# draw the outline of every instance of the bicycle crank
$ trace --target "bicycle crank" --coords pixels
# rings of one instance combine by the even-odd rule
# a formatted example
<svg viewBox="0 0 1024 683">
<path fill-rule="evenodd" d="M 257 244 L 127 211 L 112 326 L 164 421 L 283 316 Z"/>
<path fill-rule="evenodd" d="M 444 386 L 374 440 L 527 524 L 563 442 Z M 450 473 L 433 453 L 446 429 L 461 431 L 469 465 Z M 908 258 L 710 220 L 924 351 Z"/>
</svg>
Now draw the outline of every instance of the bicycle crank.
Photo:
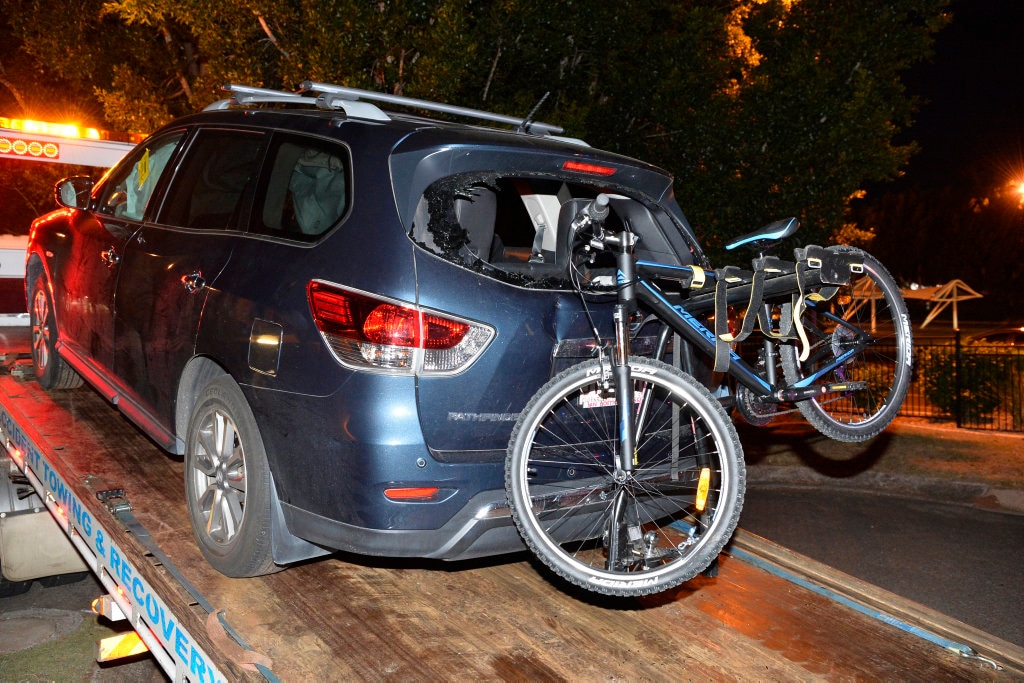
<svg viewBox="0 0 1024 683">
<path fill-rule="evenodd" d="M 862 381 L 816 385 L 803 388 L 792 388 L 779 390 L 775 394 L 776 399 L 787 402 L 796 402 L 818 397 L 833 393 L 850 393 L 867 389 L 867 382 Z"/>
</svg>

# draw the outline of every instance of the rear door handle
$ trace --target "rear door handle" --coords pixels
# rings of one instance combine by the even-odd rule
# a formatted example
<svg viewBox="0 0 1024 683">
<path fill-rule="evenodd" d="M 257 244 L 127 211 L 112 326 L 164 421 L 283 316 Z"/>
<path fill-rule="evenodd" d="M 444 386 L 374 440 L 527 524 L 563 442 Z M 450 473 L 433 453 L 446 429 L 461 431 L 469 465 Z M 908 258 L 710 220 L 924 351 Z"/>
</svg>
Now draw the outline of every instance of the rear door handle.
<svg viewBox="0 0 1024 683">
<path fill-rule="evenodd" d="M 181 280 L 187 292 L 191 294 L 205 287 L 205 280 L 199 271 L 182 276 Z"/>
</svg>

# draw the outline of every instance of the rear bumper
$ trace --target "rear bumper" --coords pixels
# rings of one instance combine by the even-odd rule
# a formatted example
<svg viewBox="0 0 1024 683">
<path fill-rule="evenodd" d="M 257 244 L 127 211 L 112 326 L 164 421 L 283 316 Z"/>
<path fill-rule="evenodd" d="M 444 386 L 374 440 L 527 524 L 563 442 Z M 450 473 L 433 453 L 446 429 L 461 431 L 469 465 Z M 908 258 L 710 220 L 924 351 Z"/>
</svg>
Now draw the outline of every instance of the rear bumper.
<svg viewBox="0 0 1024 683">
<path fill-rule="evenodd" d="M 299 537 L 321 546 L 362 555 L 396 557 L 414 557 L 447 560 L 458 560 L 517 552 L 525 547 L 511 519 L 505 491 L 483 491 L 469 500 L 462 509 L 440 528 L 423 530 L 365 528 L 325 518 L 287 504 L 281 505 L 289 531 Z"/>
</svg>

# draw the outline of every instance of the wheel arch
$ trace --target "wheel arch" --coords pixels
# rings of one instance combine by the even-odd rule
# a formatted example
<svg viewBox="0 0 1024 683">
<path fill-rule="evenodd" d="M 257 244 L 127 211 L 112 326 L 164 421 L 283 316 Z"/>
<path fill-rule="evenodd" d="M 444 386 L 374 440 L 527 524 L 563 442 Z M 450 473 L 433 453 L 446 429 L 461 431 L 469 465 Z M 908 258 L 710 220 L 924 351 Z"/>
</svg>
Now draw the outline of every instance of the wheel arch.
<svg viewBox="0 0 1024 683">
<path fill-rule="evenodd" d="M 32 251 L 29 255 L 26 262 L 24 279 L 26 304 L 29 308 L 25 309 L 30 311 L 31 303 L 30 299 L 31 293 L 31 289 L 37 277 L 42 276 L 46 278 L 46 282 L 51 289 L 51 300 L 52 298 L 52 280 L 43 258 L 38 252 Z M 55 321 L 57 319 L 56 310 L 54 310 Z M 58 322 L 58 331 L 59 329 L 59 320 Z"/>
<path fill-rule="evenodd" d="M 175 406 L 175 421 L 176 455 L 184 455 L 188 427 L 193 407 L 205 386 L 217 378 L 231 375 L 228 371 L 213 359 L 207 356 L 196 356 L 187 363 L 179 381 Z M 275 564 L 283 565 L 324 555 L 330 551 L 293 535 L 288 528 L 274 477 L 272 458 L 268 458 L 270 482 L 271 507 L 272 551 Z"/>
<path fill-rule="evenodd" d="M 175 418 L 174 427 L 176 440 L 175 451 L 176 455 L 183 455 L 185 447 L 188 426 L 192 410 L 200 393 L 207 384 L 217 377 L 229 374 L 224 368 L 211 358 L 204 356 L 197 356 L 190 360 L 186 365 L 179 380 L 175 403 Z"/>
</svg>

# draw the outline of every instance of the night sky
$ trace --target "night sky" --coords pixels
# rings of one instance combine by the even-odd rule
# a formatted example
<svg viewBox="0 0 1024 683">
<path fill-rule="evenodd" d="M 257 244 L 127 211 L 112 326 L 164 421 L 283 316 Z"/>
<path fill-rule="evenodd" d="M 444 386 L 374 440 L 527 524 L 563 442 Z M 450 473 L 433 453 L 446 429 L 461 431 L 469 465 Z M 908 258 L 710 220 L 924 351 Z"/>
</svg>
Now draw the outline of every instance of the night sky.
<svg viewBox="0 0 1024 683">
<path fill-rule="evenodd" d="M 916 66 L 905 78 L 909 92 L 930 100 L 918 113 L 914 127 L 905 134 L 919 142 L 923 151 L 911 162 L 906 181 L 924 184 L 946 184 L 965 174 L 980 174 L 996 181 L 1014 169 L 1024 178 L 1024 0 L 956 0 L 951 7 L 955 20 L 938 34 L 933 62 Z"/>
</svg>

